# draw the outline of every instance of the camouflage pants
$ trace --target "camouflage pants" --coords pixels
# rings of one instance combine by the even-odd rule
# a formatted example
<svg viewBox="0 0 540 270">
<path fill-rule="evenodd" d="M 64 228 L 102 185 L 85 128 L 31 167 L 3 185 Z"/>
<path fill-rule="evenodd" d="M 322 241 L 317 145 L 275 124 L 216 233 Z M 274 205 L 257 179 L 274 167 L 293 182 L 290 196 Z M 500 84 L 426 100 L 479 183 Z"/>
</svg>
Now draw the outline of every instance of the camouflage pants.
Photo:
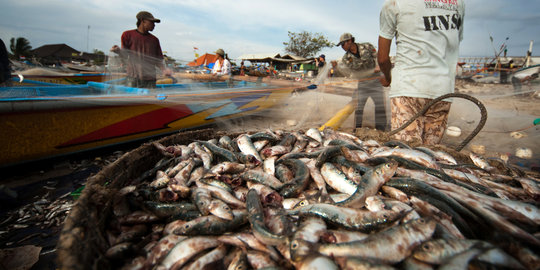
<svg viewBox="0 0 540 270">
<path fill-rule="evenodd" d="M 383 89 L 378 80 L 368 80 L 366 81 L 360 81 L 357 88 L 358 90 L 353 93 L 353 100 L 356 100 L 357 105 L 356 107 L 354 121 L 355 128 L 361 128 L 362 126 L 364 109 L 369 98 L 371 98 L 375 106 L 375 129 L 382 131 L 387 131 L 387 124 L 386 107 L 384 93 Z"/>
<path fill-rule="evenodd" d="M 418 140 L 425 144 L 431 145 L 438 144 L 442 138 L 445 129 L 447 125 L 449 110 L 450 112 L 451 102 L 440 101 L 430 107 L 423 116 L 418 117 L 416 120 L 403 130 L 395 134 L 394 137 L 399 140 L 407 141 Z M 428 103 L 433 99 L 422 98 L 406 97 L 401 97 L 391 98 L 391 113 L 392 111 L 391 124 L 392 130 L 395 130 L 407 122 Z"/>
</svg>

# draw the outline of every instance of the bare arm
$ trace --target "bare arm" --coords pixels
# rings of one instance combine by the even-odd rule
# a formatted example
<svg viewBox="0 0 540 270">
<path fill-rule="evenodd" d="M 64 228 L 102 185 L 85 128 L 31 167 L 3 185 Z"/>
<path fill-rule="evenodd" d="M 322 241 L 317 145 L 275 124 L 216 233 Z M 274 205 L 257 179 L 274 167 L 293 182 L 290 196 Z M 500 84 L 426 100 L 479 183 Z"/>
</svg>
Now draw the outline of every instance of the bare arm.
<svg viewBox="0 0 540 270">
<path fill-rule="evenodd" d="M 378 54 L 377 58 L 380 69 L 384 76 L 380 78 L 381 83 L 385 88 L 391 84 L 391 72 L 392 66 L 389 54 L 392 40 L 387 39 L 379 36 L 378 45 Z"/>
</svg>

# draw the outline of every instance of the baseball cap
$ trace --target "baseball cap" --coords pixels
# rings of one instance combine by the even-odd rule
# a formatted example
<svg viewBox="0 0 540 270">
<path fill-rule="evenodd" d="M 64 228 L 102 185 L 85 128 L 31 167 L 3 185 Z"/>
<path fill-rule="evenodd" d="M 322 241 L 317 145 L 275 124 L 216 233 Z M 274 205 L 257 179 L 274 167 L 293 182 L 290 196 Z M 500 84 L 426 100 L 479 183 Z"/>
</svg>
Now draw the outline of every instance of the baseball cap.
<svg viewBox="0 0 540 270">
<path fill-rule="evenodd" d="M 218 54 L 222 56 L 224 56 L 225 53 L 223 49 L 219 48 L 221 49 L 216 50 L 215 53 Z"/>
<path fill-rule="evenodd" d="M 340 40 L 338 44 L 337 45 L 337 46 L 341 46 L 341 44 L 348 40 L 352 39 L 353 38 L 352 34 L 348 33 L 345 33 L 340 36 Z"/>
<path fill-rule="evenodd" d="M 145 19 L 146 20 L 152 21 L 156 23 L 160 23 L 160 19 L 158 19 L 154 18 L 152 14 L 150 12 L 144 11 L 139 11 L 141 12 L 137 13 L 136 18 L 139 20 Z"/>
<path fill-rule="evenodd" d="M 321 58 L 325 59 L 325 55 L 323 54 L 322 54 L 318 57 Z"/>
</svg>

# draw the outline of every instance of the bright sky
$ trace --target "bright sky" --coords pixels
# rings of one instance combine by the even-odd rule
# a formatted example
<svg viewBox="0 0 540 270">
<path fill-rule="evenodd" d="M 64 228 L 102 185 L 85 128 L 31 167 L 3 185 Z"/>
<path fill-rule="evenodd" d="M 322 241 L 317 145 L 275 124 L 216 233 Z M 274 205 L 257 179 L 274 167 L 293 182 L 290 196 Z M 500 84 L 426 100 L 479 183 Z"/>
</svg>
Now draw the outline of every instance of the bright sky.
<svg viewBox="0 0 540 270">
<path fill-rule="evenodd" d="M 276 53 L 285 54 L 283 42 L 288 42 L 288 31 L 295 32 L 305 31 L 322 34 L 336 44 L 342 32 L 351 32 L 358 41 L 377 44 L 379 28 L 379 13 L 384 0 L 355 0 L 335 1 L 305 0 L 288 1 L 282 0 L 265 1 L 243 0 L 133 0 L 129 1 L 111 0 L 7 0 L 0 11 L 0 37 L 9 49 L 9 40 L 13 37 L 25 37 L 33 48 L 48 44 L 64 43 L 80 51 L 92 51 L 96 49 L 109 53 L 109 49 L 116 44 L 120 45 L 120 37 L 123 31 L 136 28 L 135 14 L 141 10 L 147 10 L 161 20 L 153 32 L 160 40 L 163 51 L 178 60 L 189 61 L 194 59 L 194 47 L 199 48 L 198 53 L 212 52 L 222 47 L 232 60 L 243 54 Z M 499 48 L 508 36 L 508 56 L 525 56 L 531 40 L 540 39 L 540 1 L 530 0 L 466 0 L 465 36 L 460 48 L 460 56 L 493 56 L 495 48 Z M 327 60 L 339 58 L 344 54 L 340 47 L 325 48 L 321 53 L 327 54 Z M 540 55 L 540 40 L 536 40 L 533 49 L 533 55 Z M 490 34 L 494 40 L 493 45 L 490 41 Z"/>
</svg>

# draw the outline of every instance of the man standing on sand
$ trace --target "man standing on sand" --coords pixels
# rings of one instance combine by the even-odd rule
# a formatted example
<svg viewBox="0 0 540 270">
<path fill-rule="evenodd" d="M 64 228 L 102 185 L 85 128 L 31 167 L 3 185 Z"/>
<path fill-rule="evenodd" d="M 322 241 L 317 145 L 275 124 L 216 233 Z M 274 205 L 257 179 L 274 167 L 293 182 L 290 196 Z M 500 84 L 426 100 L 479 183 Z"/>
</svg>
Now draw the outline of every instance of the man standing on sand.
<svg viewBox="0 0 540 270">
<path fill-rule="evenodd" d="M 333 69 L 333 76 L 345 76 L 359 80 L 357 89 L 353 94 L 353 100 L 357 100 L 357 106 L 355 112 L 354 124 L 355 128 L 362 128 L 363 112 L 367 100 L 371 97 L 375 105 L 375 128 L 381 131 L 386 131 L 387 121 L 384 94 L 383 90 L 379 83 L 375 80 L 361 80 L 374 76 L 374 70 L 376 66 L 376 51 L 373 45 L 369 43 L 355 43 L 355 38 L 349 33 L 345 33 L 341 35 L 340 40 L 337 46 L 341 46 L 345 53 L 340 62 L 334 61 L 331 62 Z"/>
<path fill-rule="evenodd" d="M 383 76 L 380 80 L 383 86 L 392 86 L 389 93 L 391 104 L 391 124 L 393 131 L 408 121 L 428 103 L 432 100 L 443 95 L 454 92 L 456 67 L 458 59 L 459 44 L 463 37 L 463 24 L 465 8 L 463 0 L 438 1 L 434 0 L 386 0 L 380 14 L 380 27 L 378 61 Z M 419 117 L 409 126 L 395 135 L 397 139 L 408 141 L 418 139 L 424 144 L 438 144 L 442 138 L 446 127 L 451 104 L 447 99 L 433 105 L 424 115 Z M 391 41 L 396 37 L 396 54 L 393 69 L 389 56 Z"/>
<path fill-rule="evenodd" d="M 152 14 L 146 11 L 141 11 L 136 15 L 137 21 L 137 28 L 123 32 L 121 39 L 121 50 L 116 44 L 112 47 L 111 51 L 119 54 L 126 64 L 127 74 L 127 86 L 141 88 L 155 88 L 156 84 L 156 68 L 160 68 L 165 76 L 171 76 L 172 70 L 166 68 L 163 62 L 163 55 L 158 38 L 149 32 L 154 30 L 155 24 L 161 20 L 154 18 Z"/>
</svg>

